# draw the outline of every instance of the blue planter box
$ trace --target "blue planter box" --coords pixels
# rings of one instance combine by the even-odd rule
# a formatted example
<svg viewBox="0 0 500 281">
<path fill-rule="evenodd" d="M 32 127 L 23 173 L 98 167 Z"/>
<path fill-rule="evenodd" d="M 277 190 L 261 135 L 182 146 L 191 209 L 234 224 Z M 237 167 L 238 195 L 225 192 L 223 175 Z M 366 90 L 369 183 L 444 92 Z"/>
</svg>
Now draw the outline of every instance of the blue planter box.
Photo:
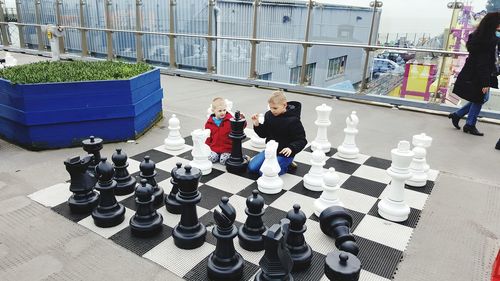
<svg viewBox="0 0 500 281">
<path fill-rule="evenodd" d="M 9 80 L 0 79 L 0 136 L 12 142 L 33 150 L 67 147 L 80 145 L 82 140 L 87 138 L 91 135 L 98 136 L 107 142 L 122 141 L 133 139 L 142 134 L 156 122 L 162 118 L 162 104 L 163 90 L 160 84 L 160 73 L 158 68 L 127 80 L 116 80 L 34 84 L 12 85 Z"/>
</svg>

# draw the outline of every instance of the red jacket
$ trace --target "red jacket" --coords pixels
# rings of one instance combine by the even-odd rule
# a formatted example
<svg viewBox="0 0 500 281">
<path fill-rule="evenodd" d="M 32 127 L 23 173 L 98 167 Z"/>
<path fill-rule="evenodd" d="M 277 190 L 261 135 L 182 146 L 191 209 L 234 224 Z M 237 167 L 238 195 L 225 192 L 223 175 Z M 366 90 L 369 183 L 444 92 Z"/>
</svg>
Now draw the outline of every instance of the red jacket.
<svg viewBox="0 0 500 281">
<path fill-rule="evenodd" d="M 206 143 L 211 149 L 213 152 L 220 153 L 231 153 L 232 147 L 232 141 L 229 137 L 231 130 L 231 126 L 230 119 L 234 117 L 230 113 L 226 113 L 226 114 L 219 127 L 216 125 L 212 118 L 214 115 L 209 116 L 208 120 L 206 121 L 205 128 L 210 130 L 210 136 L 207 138 Z"/>
</svg>

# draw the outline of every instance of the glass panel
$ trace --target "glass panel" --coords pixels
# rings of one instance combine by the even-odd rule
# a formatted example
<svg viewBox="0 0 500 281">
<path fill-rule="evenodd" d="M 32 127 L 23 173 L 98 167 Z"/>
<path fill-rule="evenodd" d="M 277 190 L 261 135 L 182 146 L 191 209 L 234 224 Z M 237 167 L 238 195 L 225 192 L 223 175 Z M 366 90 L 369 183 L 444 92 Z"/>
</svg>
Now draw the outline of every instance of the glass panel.
<svg viewBox="0 0 500 281">
<path fill-rule="evenodd" d="M 162 0 L 150 0 L 146 1 L 143 1 L 142 11 L 143 15 L 142 29 L 146 31 L 165 32 L 169 32 L 169 5 L 168 1 Z M 169 40 L 167 36 L 146 34 L 142 36 L 143 38 L 143 47 L 145 62 L 163 66 L 168 66 L 170 61 L 169 54 Z"/>
<path fill-rule="evenodd" d="M 303 49 L 301 45 L 293 44 L 269 43 L 264 43 L 264 42 L 257 45 L 257 53 L 256 70 L 258 75 L 268 80 L 285 83 L 297 84 L 300 79 L 300 68 L 302 59 Z"/>
<path fill-rule="evenodd" d="M 86 22 L 88 27 L 97 28 L 106 28 L 104 0 L 93 0 L 91 1 L 86 1 L 86 4 L 84 8 L 84 13 L 86 18 Z M 106 33 L 102 31 L 87 31 L 88 37 L 88 45 L 89 51 L 91 56 L 100 57 L 107 57 L 106 42 Z"/>
<path fill-rule="evenodd" d="M 208 32 L 208 0 L 183 0 L 181 1 L 177 1 L 176 10 L 176 33 L 195 34 L 201 34 L 206 35 Z M 208 57 L 207 43 L 206 39 L 200 38 L 193 38 L 178 36 L 176 39 L 176 60 L 179 68 L 197 71 L 206 71 L 207 67 L 207 55 Z"/>
<path fill-rule="evenodd" d="M 113 29 L 126 30 L 135 30 L 136 22 L 136 7 L 135 0 L 121 0 L 119 1 L 113 1 L 111 6 L 109 6 L 109 10 L 111 19 L 111 25 Z M 114 55 L 121 60 L 136 61 L 136 54 L 135 37 L 134 33 L 122 32 L 114 32 L 112 35 Z"/>
<path fill-rule="evenodd" d="M 303 40 L 304 38 L 307 15 L 307 8 L 305 3 L 296 2 L 294 3 L 276 3 L 276 1 L 266 1 L 264 0 L 258 11 L 258 21 L 259 25 L 258 27 L 257 38 L 276 39 Z"/>
<path fill-rule="evenodd" d="M 61 24 L 65 26 L 80 26 L 80 7 L 79 0 L 63 0 L 61 7 Z M 74 29 L 65 29 L 64 35 L 64 39 L 65 49 L 69 52 L 81 53 L 81 35 L 80 30 Z"/>
<path fill-rule="evenodd" d="M 246 41 L 230 40 L 216 40 L 214 44 L 214 48 L 216 52 L 215 59 L 216 73 L 221 75 L 228 76 L 243 78 L 249 78 L 250 62 L 250 57 L 251 47 L 250 43 Z"/>
<path fill-rule="evenodd" d="M 34 2 L 21 1 L 19 4 L 20 9 L 19 13 L 21 14 L 22 22 L 25 23 L 30 23 L 35 24 L 36 22 L 35 6 Z M 23 32 L 25 43 L 27 48 L 32 49 L 38 49 L 38 41 L 35 27 L 31 26 L 23 26 Z"/>
</svg>

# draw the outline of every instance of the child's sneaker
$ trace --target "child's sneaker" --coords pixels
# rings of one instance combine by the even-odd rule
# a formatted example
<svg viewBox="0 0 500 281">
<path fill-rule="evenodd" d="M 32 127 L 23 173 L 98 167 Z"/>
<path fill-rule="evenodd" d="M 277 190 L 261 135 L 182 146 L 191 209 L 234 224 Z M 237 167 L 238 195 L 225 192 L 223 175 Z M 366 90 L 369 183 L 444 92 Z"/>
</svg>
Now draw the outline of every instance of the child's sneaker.
<svg viewBox="0 0 500 281">
<path fill-rule="evenodd" d="M 296 162 L 294 161 L 292 161 L 292 162 L 288 167 L 289 170 L 296 170 L 298 166 Z"/>
</svg>

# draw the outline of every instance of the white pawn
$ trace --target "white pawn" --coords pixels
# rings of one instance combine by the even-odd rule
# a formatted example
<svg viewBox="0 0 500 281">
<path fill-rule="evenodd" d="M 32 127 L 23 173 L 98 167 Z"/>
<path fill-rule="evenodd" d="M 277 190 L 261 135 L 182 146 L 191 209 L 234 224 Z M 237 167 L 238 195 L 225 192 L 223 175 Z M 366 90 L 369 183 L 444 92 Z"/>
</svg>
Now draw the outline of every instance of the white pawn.
<svg viewBox="0 0 500 281">
<path fill-rule="evenodd" d="M 180 122 L 178 118 L 177 118 L 175 114 L 172 114 L 172 115 L 168 122 L 169 123 L 168 130 L 169 128 L 169 133 L 167 137 L 164 141 L 164 147 L 166 150 L 170 150 L 174 151 L 183 149 L 185 144 L 185 140 L 182 137 L 179 130 L 180 130 Z"/>
<path fill-rule="evenodd" d="M 406 183 L 411 186 L 416 187 L 422 187 L 426 185 L 428 177 L 429 166 L 426 162 L 426 149 L 430 146 L 432 142 L 432 138 L 424 133 L 420 134 L 414 135 L 412 141 L 414 146 L 413 151 L 415 155 L 410 165 L 410 169 L 412 176 Z"/>
<path fill-rule="evenodd" d="M 331 143 L 327 140 L 327 129 L 331 124 L 330 119 L 329 119 L 332 109 L 333 108 L 325 104 L 316 107 L 317 119 L 314 124 L 318 126 L 317 134 L 315 140 L 311 144 L 311 149 L 314 151 L 318 149 L 326 153 L 330 152 L 331 147 Z"/>
<path fill-rule="evenodd" d="M 323 173 L 324 175 L 323 167 L 326 162 L 326 157 L 323 151 L 318 149 L 318 150 L 313 151 L 312 156 L 310 163 L 311 163 L 311 167 L 309 171 L 303 178 L 303 183 L 304 187 L 312 191 L 322 191 L 323 189 L 322 184 L 323 186 Z"/>
<path fill-rule="evenodd" d="M 260 169 L 262 176 L 258 178 L 257 183 L 259 191 L 266 194 L 276 194 L 282 191 L 283 185 L 283 180 L 279 177 L 279 173 L 281 169 L 277 160 L 276 152 L 277 153 L 278 144 L 275 140 L 271 140 L 266 144 L 265 155 L 265 159 Z"/>
<path fill-rule="evenodd" d="M 409 167 L 414 154 L 410 149 L 410 143 L 407 141 L 400 141 L 397 148 L 391 150 L 391 156 L 392 160 L 391 167 L 387 169 L 387 172 L 392 179 L 389 186 L 388 195 L 378 203 L 378 212 L 380 216 L 390 221 L 401 222 L 407 220 L 410 212 L 410 208 L 405 202 L 404 193 L 405 185 L 405 181 L 412 177 Z"/>
<path fill-rule="evenodd" d="M 5 55 L 5 65 L 6 67 L 15 66 L 17 65 L 17 59 L 13 57 L 10 53 L 7 52 Z"/>
<path fill-rule="evenodd" d="M 349 159 L 353 159 L 357 158 L 359 154 L 359 150 L 355 142 L 355 137 L 358 132 L 357 127 L 359 120 L 356 114 L 356 111 L 352 111 L 351 115 L 346 118 L 346 123 L 347 127 L 344 129 L 345 137 L 343 142 L 338 148 L 338 156 L 342 158 Z"/>
<path fill-rule="evenodd" d="M 209 146 L 205 143 L 206 139 L 210 136 L 210 129 L 195 129 L 191 134 L 193 142 L 193 148 L 192 153 L 193 159 L 190 163 L 190 165 L 197 168 L 201 170 L 203 176 L 211 173 L 212 169 L 212 163 L 209 158 L 211 151 Z"/>
<path fill-rule="evenodd" d="M 332 166 L 323 176 L 323 182 L 322 186 L 323 190 L 321 196 L 314 201 L 315 213 L 318 218 L 322 211 L 329 207 L 334 206 L 339 206 L 343 207 L 344 205 L 340 200 L 338 194 L 340 190 L 339 182 L 340 178 Z"/>
<path fill-rule="evenodd" d="M 250 145 L 254 147 L 255 148 L 262 149 L 266 147 L 266 145 L 265 138 L 260 138 L 254 131 L 253 134 L 252 133 L 251 138 Z M 263 124 L 264 122 L 264 114 L 260 113 L 258 115 L 258 120 L 260 124 Z"/>
</svg>

